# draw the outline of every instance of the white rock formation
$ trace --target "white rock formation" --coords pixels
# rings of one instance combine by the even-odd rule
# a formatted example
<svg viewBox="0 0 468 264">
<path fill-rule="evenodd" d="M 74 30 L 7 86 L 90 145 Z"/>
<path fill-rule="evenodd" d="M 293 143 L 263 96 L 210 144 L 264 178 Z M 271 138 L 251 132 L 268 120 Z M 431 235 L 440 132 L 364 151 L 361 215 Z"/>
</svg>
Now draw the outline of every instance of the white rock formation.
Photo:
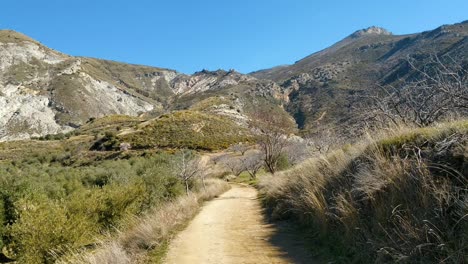
<svg viewBox="0 0 468 264">
<path fill-rule="evenodd" d="M 90 117 L 99 117 L 112 114 L 138 115 L 143 112 L 151 111 L 155 106 L 128 93 L 109 83 L 95 79 L 82 69 L 82 60 L 65 55 L 42 46 L 38 42 L 22 41 L 4 43 L 0 42 L 0 141 L 23 139 L 69 131 L 74 129 L 67 125 L 58 123 L 56 116 L 58 111 L 53 105 L 59 105 L 63 111 L 72 113 L 77 109 L 67 109 L 62 102 L 53 102 L 53 97 L 49 89 L 50 83 L 56 78 L 63 75 L 73 79 L 79 76 L 78 82 L 82 85 L 74 91 L 75 96 L 66 100 L 75 101 L 80 100 L 82 105 L 82 111 L 88 113 Z M 26 76 L 17 81 L 11 81 L 11 76 L 17 74 L 12 67 L 23 64 L 29 72 L 20 72 Z M 162 77 L 169 81 L 176 77 L 169 71 Z"/>
</svg>

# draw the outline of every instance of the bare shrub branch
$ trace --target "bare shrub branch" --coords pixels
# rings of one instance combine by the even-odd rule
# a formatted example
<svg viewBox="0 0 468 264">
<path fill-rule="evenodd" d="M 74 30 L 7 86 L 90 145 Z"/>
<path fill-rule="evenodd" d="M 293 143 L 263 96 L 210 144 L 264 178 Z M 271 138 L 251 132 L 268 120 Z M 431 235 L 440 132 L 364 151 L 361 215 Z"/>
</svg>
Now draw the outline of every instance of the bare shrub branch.
<svg viewBox="0 0 468 264">
<path fill-rule="evenodd" d="M 410 58 L 407 59 L 407 63 L 415 72 L 415 76 L 413 80 L 406 81 L 401 87 L 397 87 L 389 85 L 383 86 L 379 85 L 376 94 L 370 96 L 373 102 L 369 113 L 373 113 L 374 117 L 383 121 L 388 120 L 395 124 L 403 123 L 408 125 L 427 126 L 448 117 L 466 115 L 468 108 L 468 66 L 451 58 L 446 56 L 443 61 L 438 56 L 433 56 L 429 62 L 422 66 L 418 66 L 414 60 Z"/>
</svg>

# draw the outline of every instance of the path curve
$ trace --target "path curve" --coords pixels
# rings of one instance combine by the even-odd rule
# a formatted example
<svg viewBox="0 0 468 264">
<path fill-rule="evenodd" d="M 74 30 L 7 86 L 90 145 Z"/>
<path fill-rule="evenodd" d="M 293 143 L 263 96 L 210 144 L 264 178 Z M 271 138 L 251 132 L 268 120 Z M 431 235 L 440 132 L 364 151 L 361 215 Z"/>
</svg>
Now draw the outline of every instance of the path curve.
<svg viewBox="0 0 468 264">
<path fill-rule="evenodd" d="M 294 234 L 281 231 L 273 225 L 266 223 L 261 206 L 257 198 L 257 192 L 254 188 L 234 185 L 231 189 L 216 199 L 206 204 L 186 229 L 178 234 L 171 243 L 165 260 L 166 264 L 189 264 L 199 263 L 208 264 L 253 263 L 257 264 L 270 263 L 312 263 L 311 259 L 303 249 L 302 245 Z"/>
</svg>

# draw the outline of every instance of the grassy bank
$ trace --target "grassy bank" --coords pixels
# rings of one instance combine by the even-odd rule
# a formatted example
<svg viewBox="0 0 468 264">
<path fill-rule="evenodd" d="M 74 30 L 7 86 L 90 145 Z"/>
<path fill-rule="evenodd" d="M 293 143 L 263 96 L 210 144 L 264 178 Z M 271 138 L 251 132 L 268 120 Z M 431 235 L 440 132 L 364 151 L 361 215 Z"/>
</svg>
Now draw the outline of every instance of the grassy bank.
<svg viewBox="0 0 468 264">
<path fill-rule="evenodd" d="M 327 259 L 340 263 L 434 263 L 438 262 L 451 263 L 463 263 L 468 261 L 468 122 L 464 121 L 423 129 L 405 129 L 391 132 L 376 139 L 369 139 L 352 146 L 347 146 L 322 157 L 309 160 L 289 170 L 262 179 L 260 185 L 265 203 L 273 217 L 295 220 L 314 236 L 314 251 L 323 253 Z"/>
</svg>

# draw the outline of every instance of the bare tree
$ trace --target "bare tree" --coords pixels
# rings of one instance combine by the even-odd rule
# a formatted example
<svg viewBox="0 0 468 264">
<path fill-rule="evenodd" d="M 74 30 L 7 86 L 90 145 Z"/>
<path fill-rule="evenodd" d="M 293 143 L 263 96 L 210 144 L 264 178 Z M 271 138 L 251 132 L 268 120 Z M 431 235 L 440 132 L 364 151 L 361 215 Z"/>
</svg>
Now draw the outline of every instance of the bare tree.
<svg viewBox="0 0 468 264">
<path fill-rule="evenodd" d="M 219 162 L 225 167 L 230 170 L 233 175 L 238 176 L 243 172 L 245 171 L 245 169 L 242 162 L 241 162 L 240 158 L 233 155 L 226 154 L 221 157 Z"/>
<path fill-rule="evenodd" d="M 262 169 L 264 165 L 263 156 L 261 152 L 257 151 L 250 151 L 252 152 L 247 152 L 241 159 L 241 161 L 245 170 L 249 173 L 251 179 L 256 179 L 257 173 Z"/>
<path fill-rule="evenodd" d="M 238 152 L 242 155 L 244 155 L 250 148 L 248 144 L 244 143 L 238 143 L 233 145 L 228 149 L 234 152 Z"/>
<path fill-rule="evenodd" d="M 298 139 L 293 140 L 289 140 L 288 144 L 286 146 L 284 151 L 287 157 L 290 164 L 291 165 L 295 165 L 303 161 L 309 157 L 311 157 L 313 152 L 311 147 L 306 140 L 298 138 Z"/>
<path fill-rule="evenodd" d="M 344 144 L 345 140 L 338 135 L 334 130 L 325 128 L 308 135 L 305 140 L 305 145 L 307 145 L 310 152 L 311 156 L 317 154 L 322 155 L 327 153 L 331 150 Z"/>
<path fill-rule="evenodd" d="M 263 153 L 264 157 L 263 157 L 265 165 L 269 172 L 273 174 L 277 171 L 278 162 L 284 153 L 284 149 L 288 142 L 288 136 L 296 131 L 296 123 L 288 116 L 281 113 L 276 113 L 273 111 L 268 111 L 264 109 L 261 109 L 254 114 L 251 123 L 251 127 L 257 130 L 259 134 L 258 139 L 258 143 Z"/>
<path fill-rule="evenodd" d="M 448 57 L 449 62 L 443 62 L 435 55 L 430 62 L 420 67 L 416 65 L 415 61 L 409 58 L 407 62 L 417 76 L 414 80 L 405 82 L 401 87 L 388 86 L 379 86 L 382 95 L 374 95 L 370 97 L 374 100 L 373 108 L 375 116 L 383 116 L 392 122 L 397 124 L 402 122 L 406 124 L 414 124 L 421 127 L 429 125 L 450 115 L 455 115 L 466 114 L 468 109 L 468 70 L 467 66 Z"/>
<path fill-rule="evenodd" d="M 182 151 L 175 164 L 175 168 L 176 176 L 181 179 L 185 186 L 187 196 L 189 194 L 189 190 L 190 182 L 196 177 L 201 175 L 202 169 L 201 162 L 200 158 L 191 152 L 186 150 Z M 202 177 L 203 186 L 204 184 L 204 177 Z"/>
</svg>

